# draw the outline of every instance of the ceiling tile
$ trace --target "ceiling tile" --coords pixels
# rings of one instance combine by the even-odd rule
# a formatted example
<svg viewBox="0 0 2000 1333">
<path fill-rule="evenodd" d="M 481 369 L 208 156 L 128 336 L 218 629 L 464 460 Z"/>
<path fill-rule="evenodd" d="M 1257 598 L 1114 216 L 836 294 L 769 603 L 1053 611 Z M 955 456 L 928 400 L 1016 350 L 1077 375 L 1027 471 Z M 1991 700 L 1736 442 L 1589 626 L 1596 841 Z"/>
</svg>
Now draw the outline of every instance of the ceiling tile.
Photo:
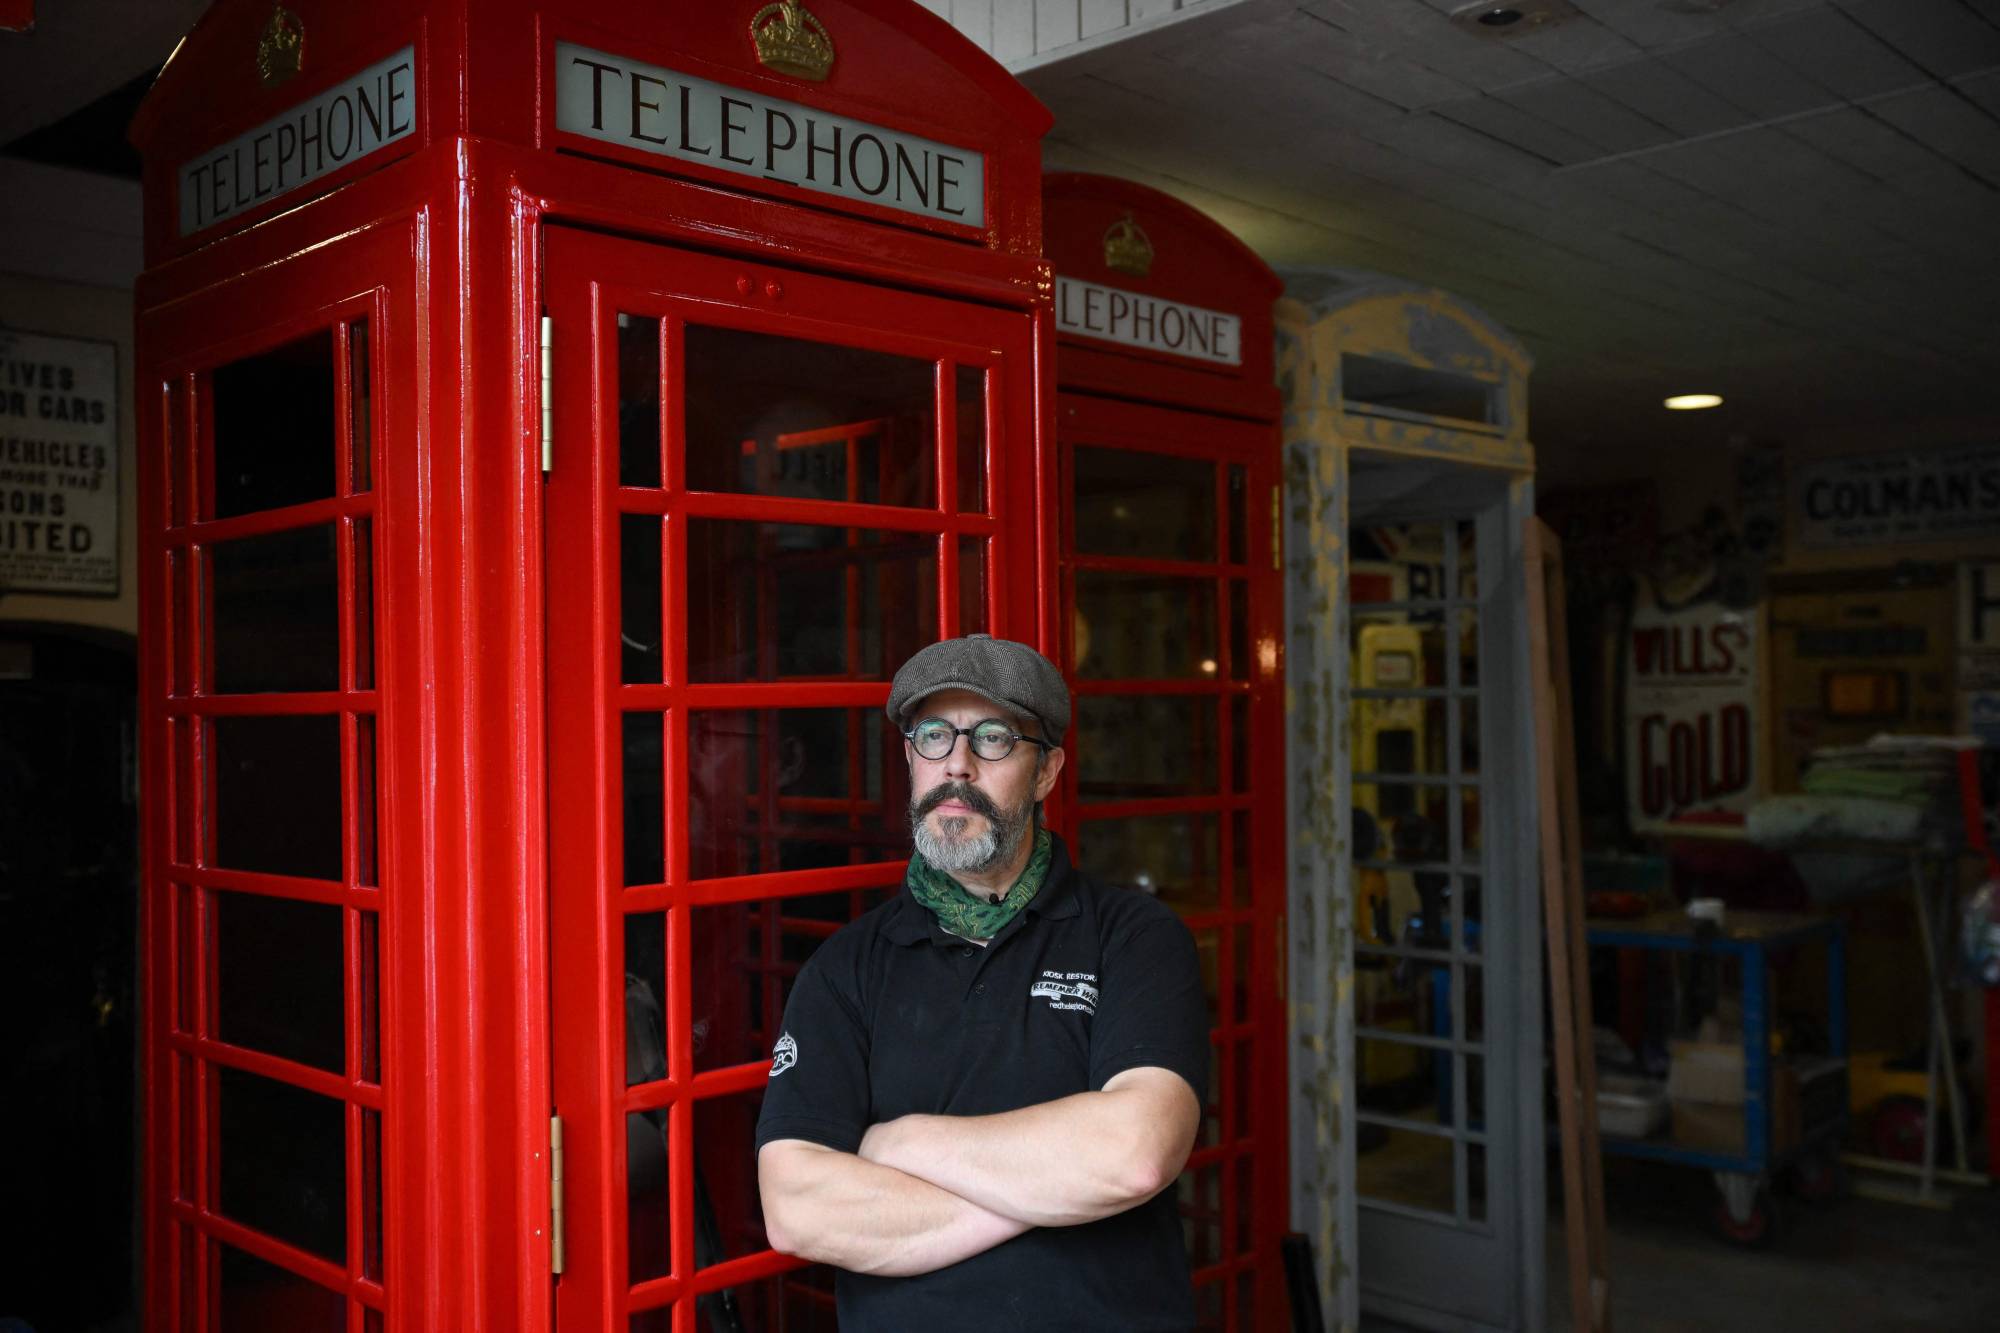
<svg viewBox="0 0 2000 1333">
<path fill-rule="evenodd" d="M 1687 78 L 1663 59 L 1648 58 L 1582 77 L 1584 84 L 1685 137 L 1708 134 L 1748 124 L 1751 118 L 1743 109 Z"/>
<path fill-rule="evenodd" d="M 1661 56 L 1670 67 L 1732 105 L 1739 106 L 1760 119 L 1788 115 L 1825 106 L 1832 100 L 1824 89 L 1804 77 L 1755 42 L 1740 34 L 1733 33 Z"/>
<path fill-rule="evenodd" d="M 1878 101 L 1870 105 L 1869 111 L 1968 171 L 1993 188 L 2000 189 L 2000 122 L 1949 90 L 1936 88 L 1922 92 Z"/>
<path fill-rule="evenodd" d="M 1855 23 L 1891 46 L 1930 75 L 1949 78 L 2000 65 L 2000 27 L 1986 21 L 1964 5 L 1948 3 L 1913 3 L 1909 0 L 1846 0 L 1842 7 Z"/>
<path fill-rule="evenodd" d="M 1814 83 L 1844 98 L 1864 98 L 1923 83 L 1927 76 L 1885 42 L 1835 8 L 1807 12 L 1752 29 L 1750 35 L 1761 46 Z"/>
</svg>

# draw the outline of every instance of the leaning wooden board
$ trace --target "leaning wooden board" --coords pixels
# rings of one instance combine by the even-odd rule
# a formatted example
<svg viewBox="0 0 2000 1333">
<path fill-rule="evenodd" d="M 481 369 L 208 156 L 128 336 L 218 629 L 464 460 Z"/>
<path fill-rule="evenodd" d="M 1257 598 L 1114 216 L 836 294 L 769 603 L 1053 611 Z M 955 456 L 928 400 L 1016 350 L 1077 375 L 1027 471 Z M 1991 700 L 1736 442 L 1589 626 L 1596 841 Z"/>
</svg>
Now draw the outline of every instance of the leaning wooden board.
<svg viewBox="0 0 2000 1333">
<path fill-rule="evenodd" d="M 1531 516 L 1525 522 L 1523 543 L 1527 598 L 1543 890 L 1555 1054 L 1572 1329 L 1610 1333 L 1611 1325 L 1601 1163 L 1596 1116 L 1596 1083 L 1588 982 L 1580 838 L 1563 573 L 1559 541 L 1545 523 Z"/>
</svg>

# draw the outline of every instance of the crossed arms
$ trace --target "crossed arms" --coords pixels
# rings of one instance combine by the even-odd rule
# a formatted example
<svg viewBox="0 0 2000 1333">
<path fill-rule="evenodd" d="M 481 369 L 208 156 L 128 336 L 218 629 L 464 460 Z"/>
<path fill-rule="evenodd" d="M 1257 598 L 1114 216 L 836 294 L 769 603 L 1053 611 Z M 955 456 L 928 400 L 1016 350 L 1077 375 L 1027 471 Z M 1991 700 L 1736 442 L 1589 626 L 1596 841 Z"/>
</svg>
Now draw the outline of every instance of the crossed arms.
<svg viewBox="0 0 2000 1333">
<path fill-rule="evenodd" d="M 1174 1181 L 1191 1150 L 1200 1114 L 1198 1099 L 1184 1078 L 1160 1067 L 1140 1067 L 1114 1075 L 1102 1089 L 995 1115 L 966 1117 L 913 1115 L 870 1126 L 855 1154 L 796 1139 L 773 1140 L 759 1152 L 759 1181 L 768 1236 L 774 1249 L 862 1274 L 909 1276 L 934 1271 L 983 1252 L 1034 1227 L 1071 1226 L 1115 1215 L 1150 1199 Z"/>
</svg>

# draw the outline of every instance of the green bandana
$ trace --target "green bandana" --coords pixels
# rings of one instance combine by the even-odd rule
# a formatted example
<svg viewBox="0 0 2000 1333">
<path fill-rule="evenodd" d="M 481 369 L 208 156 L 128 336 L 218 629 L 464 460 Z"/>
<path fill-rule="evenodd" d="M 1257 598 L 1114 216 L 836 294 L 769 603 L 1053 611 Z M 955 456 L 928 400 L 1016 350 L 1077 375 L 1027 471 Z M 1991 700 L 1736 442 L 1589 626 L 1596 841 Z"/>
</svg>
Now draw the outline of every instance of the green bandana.
<svg viewBox="0 0 2000 1333">
<path fill-rule="evenodd" d="M 905 876 L 913 898 L 932 913 L 942 928 L 963 938 L 985 940 L 993 938 L 1033 899 L 1043 883 L 1052 860 L 1053 838 L 1047 829 L 1037 829 L 1033 853 L 1020 877 L 997 903 L 970 892 L 947 874 L 931 866 L 920 853 L 913 853 Z"/>
</svg>

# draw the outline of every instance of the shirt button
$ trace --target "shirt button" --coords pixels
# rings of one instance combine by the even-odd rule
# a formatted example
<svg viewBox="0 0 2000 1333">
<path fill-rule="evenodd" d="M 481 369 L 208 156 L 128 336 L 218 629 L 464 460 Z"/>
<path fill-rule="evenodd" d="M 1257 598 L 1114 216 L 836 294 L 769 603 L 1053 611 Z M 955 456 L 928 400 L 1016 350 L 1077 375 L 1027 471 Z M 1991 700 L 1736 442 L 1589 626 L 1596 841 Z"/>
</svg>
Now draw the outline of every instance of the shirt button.
<svg viewBox="0 0 2000 1333">
<path fill-rule="evenodd" d="M 986 986 L 984 983 L 980 983 L 975 986 L 975 993 L 983 994 L 986 990 Z"/>
</svg>

